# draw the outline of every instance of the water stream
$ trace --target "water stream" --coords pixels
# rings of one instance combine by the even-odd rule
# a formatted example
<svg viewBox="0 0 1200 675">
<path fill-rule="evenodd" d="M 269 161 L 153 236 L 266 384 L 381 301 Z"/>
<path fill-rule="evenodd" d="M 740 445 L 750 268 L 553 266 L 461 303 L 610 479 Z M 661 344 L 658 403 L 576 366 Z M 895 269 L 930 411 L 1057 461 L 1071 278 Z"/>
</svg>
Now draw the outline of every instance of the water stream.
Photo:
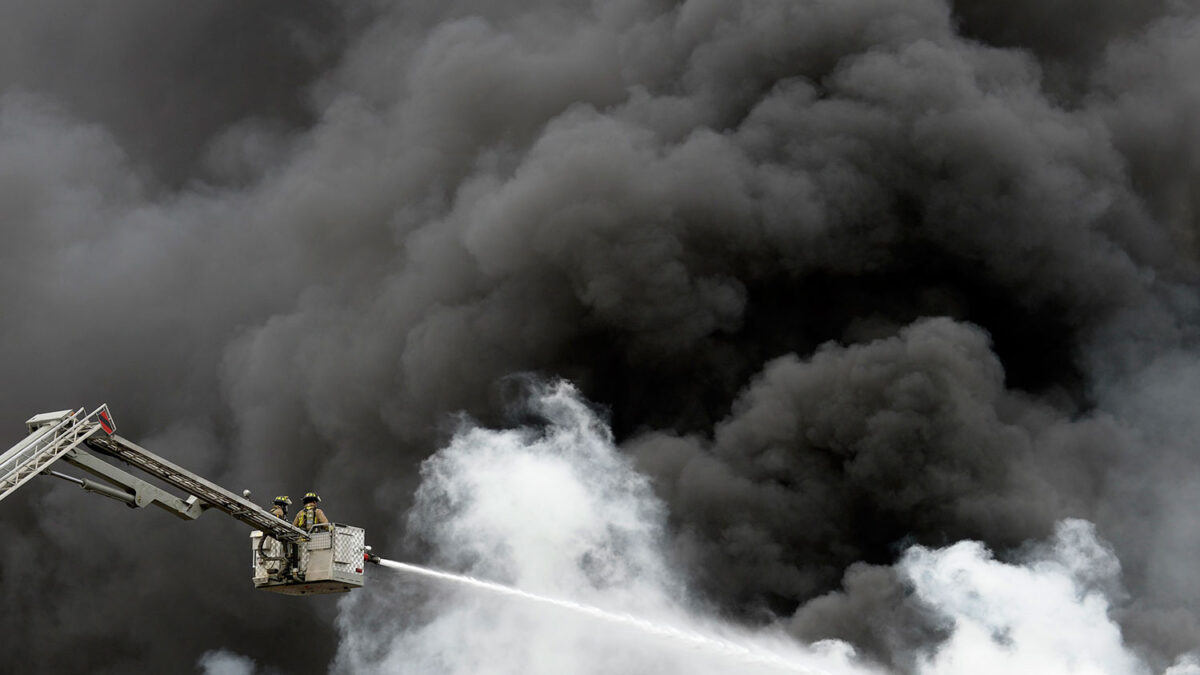
<svg viewBox="0 0 1200 675">
<path fill-rule="evenodd" d="M 502 584 L 416 565 L 383 559 L 380 565 L 399 571 L 456 583 L 540 604 L 564 609 L 600 620 L 622 625 L 650 634 L 688 644 L 695 648 L 744 663 L 770 668 L 785 672 L 802 673 L 809 675 L 829 675 L 825 672 L 794 663 L 768 650 L 731 642 L 725 639 L 674 626 L 567 600 L 539 595 Z"/>
</svg>

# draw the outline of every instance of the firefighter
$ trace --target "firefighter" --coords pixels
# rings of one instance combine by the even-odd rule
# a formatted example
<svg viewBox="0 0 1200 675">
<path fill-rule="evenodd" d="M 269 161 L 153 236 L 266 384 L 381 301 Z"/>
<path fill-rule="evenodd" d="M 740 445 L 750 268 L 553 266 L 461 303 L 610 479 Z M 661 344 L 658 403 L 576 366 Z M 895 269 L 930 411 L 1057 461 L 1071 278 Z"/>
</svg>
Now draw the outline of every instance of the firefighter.
<svg viewBox="0 0 1200 675">
<path fill-rule="evenodd" d="M 303 498 L 303 507 L 297 515 L 294 521 L 294 525 L 307 531 L 312 531 L 315 525 L 330 523 L 322 510 L 317 505 L 322 499 L 314 492 L 307 492 Z"/>
<path fill-rule="evenodd" d="M 294 545 L 288 542 L 278 542 L 273 537 L 265 536 L 260 543 L 259 554 L 265 557 L 267 572 L 273 576 L 283 571 L 285 576 L 294 563 L 290 562 L 295 558 Z M 290 497 L 284 495 L 274 497 L 270 513 L 277 518 L 286 522 L 287 518 L 287 510 L 291 503 Z M 283 547 L 279 551 L 275 551 L 276 542 Z M 277 553 L 283 556 L 278 558 Z M 286 566 L 280 564 L 286 562 Z"/>
<path fill-rule="evenodd" d="M 275 497 L 273 501 L 274 505 L 270 511 L 273 516 L 286 521 L 288 506 L 290 506 L 291 502 L 290 498 L 285 495 Z"/>
</svg>

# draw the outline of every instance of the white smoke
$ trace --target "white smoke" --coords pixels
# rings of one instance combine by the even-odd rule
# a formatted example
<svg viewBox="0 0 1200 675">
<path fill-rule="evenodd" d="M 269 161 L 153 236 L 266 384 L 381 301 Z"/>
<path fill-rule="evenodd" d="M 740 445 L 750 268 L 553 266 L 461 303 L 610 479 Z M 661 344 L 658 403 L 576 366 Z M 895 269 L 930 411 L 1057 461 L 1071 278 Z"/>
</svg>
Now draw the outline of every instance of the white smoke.
<svg viewBox="0 0 1200 675">
<path fill-rule="evenodd" d="M 705 616 L 689 603 L 684 582 L 676 576 L 663 552 L 665 512 L 645 479 L 618 453 L 608 429 L 565 382 L 536 392 L 531 410 L 548 421 L 544 430 L 494 431 L 467 426 L 422 466 L 423 479 L 408 526 L 432 545 L 437 566 L 509 584 L 524 590 L 637 617 L 671 629 L 744 645 L 757 659 L 700 648 L 695 641 L 671 639 L 558 608 L 451 585 L 431 586 L 423 607 L 413 607 L 412 585 L 429 583 L 412 576 L 393 595 L 395 618 L 390 622 L 364 615 L 365 594 L 348 598 L 339 623 L 344 634 L 334 670 L 353 673 L 540 674 L 781 672 L 778 668 L 751 663 L 777 658 L 817 674 L 869 673 L 851 663 L 852 649 L 829 643 L 808 650 L 773 633 L 750 635 Z"/>
<path fill-rule="evenodd" d="M 851 645 L 833 641 L 804 646 L 771 628 L 752 630 L 724 623 L 693 598 L 664 551 L 666 513 L 647 482 L 618 451 L 606 426 L 566 382 L 536 390 L 529 409 L 545 420 L 545 428 L 496 431 L 465 424 L 448 446 L 422 464 L 422 484 L 408 521 L 409 533 L 429 544 L 436 566 L 685 631 L 736 643 L 764 658 L 744 660 L 659 635 L 485 589 L 410 576 L 392 586 L 375 574 L 370 590 L 346 598 L 339 621 L 343 637 L 333 671 L 350 673 L 493 674 L 689 673 L 780 672 L 763 662 L 776 658 L 813 673 L 881 673 L 860 660 Z M 1110 610 L 1121 597 L 1119 561 L 1086 520 L 1060 522 L 1054 540 L 1028 548 L 1017 562 L 1000 562 L 981 543 L 966 541 L 941 549 L 910 548 L 895 567 L 915 595 L 944 619 L 950 636 L 932 651 L 912 658 L 919 675 L 1037 673 L 1060 675 L 1148 675 L 1153 672 L 1125 643 Z M 1165 675 L 1200 675 L 1196 661 L 1183 657 Z"/>
<path fill-rule="evenodd" d="M 204 653 L 197 662 L 197 666 L 203 675 L 255 675 L 256 671 L 255 662 L 250 658 L 225 650 L 213 650 Z"/>
<path fill-rule="evenodd" d="M 918 596 L 952 622 L 953 633 L 931 658 L 925 659 L 920 672 L 926 675 L 1040 673 L 1050 675 L 1093 674 L 1132 675 L 1150 672 L 1123 643 L 1119 627 L 1109 616 L 1110 602 L 1104 590 L 1115 585 L 1120 568 L 1113 551 L 1097 540 L 1093 525 L 1079 519 L 1060 522 L 1054 540 L 1021 565 L 996 561 L 980 543 L 967 541 L 936 551 L 918 547 L 908 550 L 898 567 L 913 585 Z"/>
</svg>

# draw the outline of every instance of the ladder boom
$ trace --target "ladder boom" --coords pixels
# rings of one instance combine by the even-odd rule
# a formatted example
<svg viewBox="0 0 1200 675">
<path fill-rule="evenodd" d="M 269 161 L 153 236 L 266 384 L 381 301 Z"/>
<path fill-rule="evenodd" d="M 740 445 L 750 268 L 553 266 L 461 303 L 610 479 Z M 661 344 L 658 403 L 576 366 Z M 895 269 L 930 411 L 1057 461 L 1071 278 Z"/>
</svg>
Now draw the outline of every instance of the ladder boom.
<svg viewBox="0 0 1200 675">
<path fill-rule="evenodd" d="M 86 442 L 89 448 L 103 454 L 115 457 L 199 499 L 210 507 L 215 508 L 252 527 L 283 541 L 301 541 L 309 538 L 305 531 L 281 520 L 252 502 L 162 458 L 131 441 L 116 434 L 108 435 L 102 434 L 89 437 Z"/>
<path fill-rule="evenodd" d="M 30 434 L 0 456 L 0 501 L 38 474 L 49 473 L 49 466 L 61 458 L 120 488 L 115 490 L 55 473 L 92 491 L 124 501 L 133 506 L 143 506 L 152 503 L 185 519 L 196 518 L 203 508 L 215 508 L 246 524 L 282 541 L 297 542 L 309 539 L 306 532 L 278 518 L 250 501 L 168 461 L 116 434 L 107 405 L 103 405 L 87 415 L 84 408 L 37 415 L 26 422 Z M 90 455 L 86 450 L 114 457 L 185 492 L 191 498 L 183 500 Z"/>
</svg>

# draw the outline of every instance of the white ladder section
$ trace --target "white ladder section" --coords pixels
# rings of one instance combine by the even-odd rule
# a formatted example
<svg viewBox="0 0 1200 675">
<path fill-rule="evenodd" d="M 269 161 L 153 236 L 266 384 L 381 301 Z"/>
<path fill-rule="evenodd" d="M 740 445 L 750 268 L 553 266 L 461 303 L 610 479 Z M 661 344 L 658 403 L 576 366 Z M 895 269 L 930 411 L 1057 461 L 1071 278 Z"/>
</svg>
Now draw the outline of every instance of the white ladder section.
<svg viewBox="0 0 1200 675">
<path fill-rule="evenodd" d="M 84 442 L 101 429 L 99 416 L 102 411 L 107 412 L 107 406 L 102 406 L 88 415 L 83 408 L 73 411 L 67 410 L 36 417 L 30 421 L 31 426 L 35 420 L 51 421 L 57 419 L 56 423 L 35 429 L 27 437 L 0 456 L 0 501 L 61 457 Z"/>
</svg>

